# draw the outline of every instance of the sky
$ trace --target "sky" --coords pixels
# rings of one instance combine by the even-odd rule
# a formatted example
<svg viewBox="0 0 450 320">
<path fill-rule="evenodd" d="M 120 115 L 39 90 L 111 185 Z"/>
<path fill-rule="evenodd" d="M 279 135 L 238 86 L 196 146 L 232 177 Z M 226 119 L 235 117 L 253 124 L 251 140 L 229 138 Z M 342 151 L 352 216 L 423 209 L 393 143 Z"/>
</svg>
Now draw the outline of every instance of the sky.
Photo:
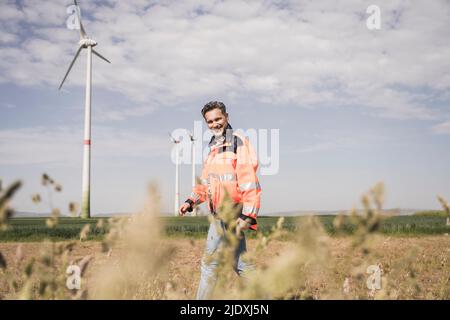
<svg viewBox="0 0 450 320">
<path fill-rule="evenodd" d="M 299 1 L 149 1 L 79 0 L 82 21 L 88 35 L 99 43 L 95 49 L 113 63 L 109 64 L 93 56 L 91 215 L 139 210 L 145 200 L 149 183 L 156 182 L 160 189 L 163 212 L 173 212 L 175 168 L 171 155 L 173 151 L 167 132 L 193 131 L 202 119 L 200 110 L 207 101 L 218 100 L 226 104 L 232 127 L 258 132 L 279 132 L 273 139 L 260 139 L 256 146 L 259 153 L 269 144 L 269 159 L 278 170 L 259 176 L 262 188 L 261 215 L 300 210 L 305 211 L 345 210 L 359 205 L 361 195 L 380 180 L 385 184 L 385 208 L 440 209 L 437 194 L 450 199 L 450 1 Z M 48 212 L 51 204 L 65 211 L 70 201 L 80 202 L 83 140 L 86 51 L 82 51 L 60 92 L 58 87 L 77 49 L 79 31 L 70 28 L 72 1 L 18 1 L 0 0 L 0 178 L 4 187 L 19 178 L 24 184 L 11 203 L 17 211 Z M 181 199 L 190 195 L 191 165 L 184 162 L 181 166 Z M 45 172 L 64 187 L 62 192 L 48 194 L 40 180 Z M 371 4 L 379 7 L 380 29 L 368 28 L 367 21 L 374 16 L 366 10 Z M 201 155 L 210 135 L 203 124 L 198 149 Z M 34 193 L 40 193 L 44 201 L 37 206 L 30 199 Z"/>
</svg>

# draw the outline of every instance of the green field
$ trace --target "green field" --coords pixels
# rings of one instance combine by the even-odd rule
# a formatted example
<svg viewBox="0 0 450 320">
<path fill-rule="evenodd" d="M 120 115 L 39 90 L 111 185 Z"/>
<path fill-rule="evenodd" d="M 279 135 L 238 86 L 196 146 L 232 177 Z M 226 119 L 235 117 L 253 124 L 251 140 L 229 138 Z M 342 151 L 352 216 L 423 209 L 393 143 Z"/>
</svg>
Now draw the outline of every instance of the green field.
<svg viewBox="0 0 450 320">
<path fill-rule="evenodd" d="M 46 226 L 45 218 L 14 218 L 10 220 L 10 228 L 6 231 L 0 233 L 0 242 L 13 241 L 37 241 L 49 238 L 55 240 L 61 240 L 78 239 L 81 230 L 85 224 L 91 224 L 91 231 L 87 239 L 92 240 L 101 240 L 104 235 L 107 231 L 104 229 L 96 229 L 95 227 L 99 219 L 97 218 L 86 219 L 74 218 L 60 218 L 57 226 L 51 229 Z M 445 225 L 446 219 L 444 216 L 434 215 L 414 215 L 412 216 L 395 216 L 387 218 L 381 224 L 381 232 L 385 234 L 396 235 L 417 235 L 442 234 L 450 232 L 450 227 Z M 201 237 L 206 235 L 209 225 L 207 217 L 160 217 L 161 221 L 165 226 L 166 233 L 170 236 L 178 236 Z M 259 225 L 258 232 L 268 233 L 277 221 L 279 217 L 265 217 L 263 216 L 258 218 Z M 295 231 L 300 223 L 301 224 L 307 217 L 286 217 L 284 224 L 284 228 L 289 231 Z M 331 235 L 335 234 L 333 223 L 335 216 L 328 215 L 326 216 L 318 216 L 326 231 Z M 346 219 L 343 230 L 347 233 L 352 233 L 354 229 L 354 225 L 350 223 L 349 219 Z M 248 232 L 249 237 L 254 237 L 256 232 Z"/>
</svg>

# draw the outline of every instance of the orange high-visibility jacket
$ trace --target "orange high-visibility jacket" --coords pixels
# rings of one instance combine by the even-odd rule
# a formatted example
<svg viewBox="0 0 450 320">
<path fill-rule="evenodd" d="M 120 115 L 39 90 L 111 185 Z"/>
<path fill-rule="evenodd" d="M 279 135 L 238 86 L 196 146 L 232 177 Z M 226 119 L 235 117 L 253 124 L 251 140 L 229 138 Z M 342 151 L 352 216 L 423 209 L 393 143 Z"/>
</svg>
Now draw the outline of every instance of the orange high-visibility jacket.
<svg viewBox="0 0 450 320">
<path fill-rule="evenodd" d="M 205 201 L 208 201 L 208 207 L 211 213 L 215 214 L 219 205 L 224 198 L 226 190 L 234 202 L 242 205 L 242 211 L 240 217 L 251 221 L 251 229 L 257 230 L 257 217 L 260 206 L 260 200 L 261 188 L 256 174 L 258 166 L 256 154 L 249 142 L 248 139 L 234 132 L 229 124 L 225 135 L 220 138 L 213 137 L 209 143 L 210 151 L 203 168 L 201 178 L 201 184 L 195 186 L 191 195 L 186 201 L 192 207 L 196 206 Z"/>
</svg>

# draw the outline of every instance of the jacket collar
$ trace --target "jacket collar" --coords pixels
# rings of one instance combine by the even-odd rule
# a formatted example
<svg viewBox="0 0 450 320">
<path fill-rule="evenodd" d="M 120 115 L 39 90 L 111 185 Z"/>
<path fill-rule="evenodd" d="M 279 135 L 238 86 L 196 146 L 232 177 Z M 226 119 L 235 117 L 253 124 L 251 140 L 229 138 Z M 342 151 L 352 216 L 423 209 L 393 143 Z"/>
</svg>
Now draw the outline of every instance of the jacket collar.
<svg viewBox="0 0 450 320">
<path fill-rule="evenodd" d="M 225 134 L 221 136 L 217 137 L 213 135 L 209 143 L 209 147 L 211 148 L 220 146 L 226 143 L 231 143 L 232 141 L 233 134 L 233 130 L 230 124 L 229 123 L 225 130 Z"/>
</svg>

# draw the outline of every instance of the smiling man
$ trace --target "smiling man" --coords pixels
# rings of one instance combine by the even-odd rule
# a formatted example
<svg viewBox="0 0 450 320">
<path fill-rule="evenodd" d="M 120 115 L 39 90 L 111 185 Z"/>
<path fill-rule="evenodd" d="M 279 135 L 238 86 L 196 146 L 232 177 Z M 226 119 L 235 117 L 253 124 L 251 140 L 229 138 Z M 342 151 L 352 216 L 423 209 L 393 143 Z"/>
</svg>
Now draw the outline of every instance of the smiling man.
<svg viewBox="0 0 450 320">
<path fill-rule="evenodd" d="M 180 215 L 184 215 L 202 202 L 207 201 L 210 213 L 215 217 L 215 221 L 210 224 L 206 246 L 206 256 L 211 257 L 202 260 L 200 284 L 197 293 L 197 299 L 207 299 L 211 297 L 216 281 L 216 270 L 218 263 L 212 256 L 224 242 L 224 231 L 226 227 L 223 221 L 219 219 L 217 211 L 227 193 L 238 209 L 236 232 L 239 237 L 239 244 L 236 249 L 235 260 L 235 269 L 240 277 L 254 267 L 242 260 L 241 256 L 246 250 L 246 243 L 243 231 L 249 229 L 257 230 L 257 217 L 260 206 L 260 198 L 261 190 L 256 173 L 258 167 L 258 163 L 255 152 L 247 139 L 234 132 L 228 121 L 229 118 L 225 106 L 222 102 L 213 101 L 206 104 L 201 112 L 207 124 L 213 135 L 209 144 L 210 152 L 204 164 L 201 179 L 201 184 L 195 187 L 191 195 L 179 209 Z"/>
</svg>

